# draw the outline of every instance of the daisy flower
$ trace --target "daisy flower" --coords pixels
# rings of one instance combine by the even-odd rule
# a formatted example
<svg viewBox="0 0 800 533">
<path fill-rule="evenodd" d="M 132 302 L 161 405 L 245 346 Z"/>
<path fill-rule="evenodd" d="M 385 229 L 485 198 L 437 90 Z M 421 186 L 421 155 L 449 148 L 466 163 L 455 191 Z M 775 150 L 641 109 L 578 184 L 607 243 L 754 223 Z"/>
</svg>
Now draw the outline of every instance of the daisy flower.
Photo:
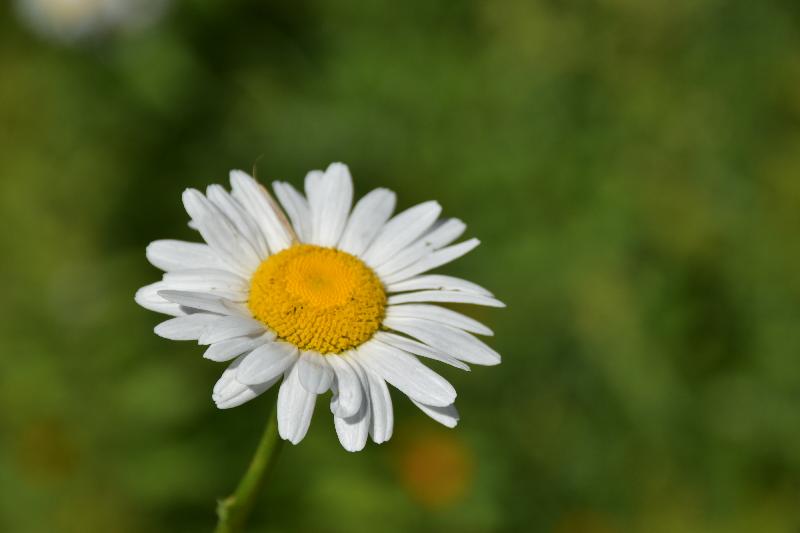
<svg viewBox="0 0 800 533">
<path fill-rule="evenodd" d="M 204 194 L 192 188 L 183 192 L 183 204 L 205 244 L 162 239 L 147 246 L 147 260 L 165 272 L 162 280 L 139 289 L 134 299 L 145 308 L 175 317 L 157 325 L 155 333 L 171 340 L 195 340 L 208 347 L 203 357 L 218 362 L 231 361 L 214 387 L 212 397 L 218 408 L 234 408 L 260 395 L 281 380 L 277 403 L 279 435 L 295 444 L 304 439 L 319 395 L 331 390 L 330 408 L 340 443 L 349 451 L 361 450 L 370 436 L 375 443 L 387 442 L 393 432 L 393 408 L 387 382 L 402 392 L 428 416 L 450 428 L 457 424 L 456 392 L 449 382 L 418 360 L 421 356 L 468 371 L 468 364 L 497 365 L 501 356 L 473 335 L 492 335 L 486 325 L 436 303 L 456 303 L 503 307 L 488 290 L 462 279 L 428 272 L 465 254 L 480 244 L 476 238 L 453 244 L 466 228 L 458 219 L 438 219 L 442 209 L 436 201 L 424 202 L 393 216 L 395 193 L 383 188 L 372 190 L 353 206 L 353 184 L 347 165 L 333 162 L 325 171 L 311 171 L 305 177 L 305 197 L 286 182 L 273 182 L 273 190 L 283 210 L 263 186 L 246 173 L 237 170 L 230 172 L 231 192 L 219 185 L 210 185 Z"/>
<path fill-rule="evenodd" d="M 69 43 L 122 30 L 142 28 L 152 23 L 165 11 L 167 0 L 16 0 L 17 10 L 23 21 L 37 33 L 52 40 Z"/>
</svg>

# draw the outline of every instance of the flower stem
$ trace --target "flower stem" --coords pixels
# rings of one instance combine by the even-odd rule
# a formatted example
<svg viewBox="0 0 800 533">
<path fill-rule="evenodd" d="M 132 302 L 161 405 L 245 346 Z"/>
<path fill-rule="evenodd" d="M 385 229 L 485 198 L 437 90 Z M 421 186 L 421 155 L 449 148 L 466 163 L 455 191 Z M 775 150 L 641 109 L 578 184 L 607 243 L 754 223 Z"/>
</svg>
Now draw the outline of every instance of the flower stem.
<svg viewBox="0 0 800 533">
<path fill-rule="evenodd" d="M 282 443 L 278 433 L 277 414 L 277 405 L 273 409 L 263 433 L 257 449 L 246 471 L 233 494 L 224 499 L 218 501 L 217 508 L 218 522 L 214 533 L 237 533 L 242 531 L 253 507 L 265 479 L 273 467 Z"/>
</svg>

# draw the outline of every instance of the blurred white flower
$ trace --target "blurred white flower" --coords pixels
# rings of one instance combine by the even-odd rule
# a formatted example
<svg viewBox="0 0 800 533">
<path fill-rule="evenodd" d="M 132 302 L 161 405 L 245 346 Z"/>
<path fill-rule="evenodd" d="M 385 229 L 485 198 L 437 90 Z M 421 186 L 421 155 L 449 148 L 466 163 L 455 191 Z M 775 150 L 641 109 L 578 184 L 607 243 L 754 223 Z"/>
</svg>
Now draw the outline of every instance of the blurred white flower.
<svg viewBox="0 0 800 533">
<path fill-rule="evenodd" d="M 16 7 L 21 19 L 34 31 L 45 38 L 61 42 L 74 42 L 103 35 L 142 28 L 154 22 L 164 11 L 168 0 L 16 0 Z"/>
</svg>

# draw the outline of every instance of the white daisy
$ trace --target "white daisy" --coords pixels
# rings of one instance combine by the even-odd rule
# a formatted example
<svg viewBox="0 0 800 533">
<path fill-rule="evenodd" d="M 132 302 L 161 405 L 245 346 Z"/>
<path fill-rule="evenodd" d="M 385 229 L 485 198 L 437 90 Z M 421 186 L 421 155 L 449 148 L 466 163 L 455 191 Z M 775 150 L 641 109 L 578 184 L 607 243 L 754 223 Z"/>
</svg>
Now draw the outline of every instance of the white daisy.
<svg viewBox="0 0 800 533">
<path fill-rule="evenodd" d="M 142 28 L 152 23 L 164 12 L 168 0 L 16 0 L 17 11 L 23 20 L 35 31 L 46 38 L 68 43 L 122 30 Z"/>
<path fill-rule="evenodd" d="M 466 224 L 456 219 L 437 220 L 442 207 L 430 200 L 392 216 L 396 195 L 387 189 L 374 189 L 352 207 L 353 187 L 348 167 L 336 162 L 325 171 L 311 171 L 305 178 L 305 197 L 286 182 L 273 182 L 273 188 L 289 219 L 262 185 L 242 171 L 231 171 L 231 194 L 218 184 L 209 186 L 205 195 L 194 189 L 185 190 L 182 200 L 194 227 L 208 244 L 169 240 L 154 241 L 147 247 L 147 259 L 165 272 L 162 280 L 138 290 L 135 301 L 147 309 L 175 316 L 154 328 L 157 335 L 174 340 L 195 340 L 208 347 L 203 357 L 219 362 L 232 360 L 213 389 L 213 399 L 219 408 L 233 408 L 254 398 L 282 379 L 277 406 L 280 437 L 296 444 L 306 435 L 318 395 L 332 390 L 330 406 L 339 440 L 348 451 L 362 450 L 369 435 L 376 444 L 389 440 L 393 430 L 393 410 L 387 382 L 403 392 L 428 416 L 450 428 L 457 424 L 456 392 L 449 382 L 420 362 L 419 356 L 468 370 L 467 364 L 496 365 L 501 356 L 473 335 L 492 335 L 486 326 L 459 313 L 431 303 L 463 303 L 503 307 L 486 289 L 459 278 L 425 273 L 463 255 L 479 245 L 477 238 L 451 245 L 463 232 Z"/>
</svg>

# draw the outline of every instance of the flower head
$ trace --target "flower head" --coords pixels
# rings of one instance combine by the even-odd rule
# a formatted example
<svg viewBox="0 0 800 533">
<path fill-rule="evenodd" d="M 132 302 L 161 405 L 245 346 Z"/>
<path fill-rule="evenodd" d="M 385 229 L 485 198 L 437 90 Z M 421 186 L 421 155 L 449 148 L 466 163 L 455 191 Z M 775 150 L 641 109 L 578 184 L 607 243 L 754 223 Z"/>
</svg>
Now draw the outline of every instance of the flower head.
<svg viewBox="0 0 800 533">
<path fill-rule="evenodd" d="M 42 36 L 56 41 L 70 43 L 128 29 L 140 28 L 146 26 L 158 18 L 165 9 L 168 0 L 16 0 L 16 7 L 21 17 L 31 28 Z"/>
<path fill-rule="evenodd" d="M 387 382 L 403 392 L 426 414 L 450 428 L 457 424 L 456 391 L 444 378 L 418 361 L 421 356 L 467 370 L 467 364 L 496 365 L 501 357 L 472 334 L 491 335 L 491 331 L 477 321 L 434 303 L 463 303 L 503 307 L 486 289 L 462 279 L 426 273 L 467 253 L 479 244 L 475 238 L 453 245 L 466 226 L 458 219 L 437 220 L 442 209 L 437 202 L 424 202 L 392 217 L 396 195 L 387 189 L 374 189 L 352 207 L 353 189 L 348 167 L 334 162 L 326 171 L 311 171 L 305 178 L 305 197 L 288 183 L 275 182 L 272 187 L 284 210 L 258 182 L 242 171 L 231 171 L 231 193 L 218 185 L 209 186 L 205 195 L 191 188 L 183 193 L 184 206 L 206 244 L 160 239 L 147 247 L 148 261 L 165 272 L 162 280 L 138 290 L 135 300 L 145 308 L 174 316 L 156 327 L 155 333 L 171 340 L 196 340 L 207 347 L 204 357 L 216 361 L 232 361 L 214 387 L 212 397 L 219 409 L 238 406 L 254 398 L 282 379 L 278 396 L 278 418 L 280 437 L 297 444 L 306 434 L 318 395 L 332 390 L 330 407 L 341 444 L 350 452 L 362 449 L 370 435 L 376 444 L 390 439 L 393 428 L 393 410 Z"/>
</svg>

